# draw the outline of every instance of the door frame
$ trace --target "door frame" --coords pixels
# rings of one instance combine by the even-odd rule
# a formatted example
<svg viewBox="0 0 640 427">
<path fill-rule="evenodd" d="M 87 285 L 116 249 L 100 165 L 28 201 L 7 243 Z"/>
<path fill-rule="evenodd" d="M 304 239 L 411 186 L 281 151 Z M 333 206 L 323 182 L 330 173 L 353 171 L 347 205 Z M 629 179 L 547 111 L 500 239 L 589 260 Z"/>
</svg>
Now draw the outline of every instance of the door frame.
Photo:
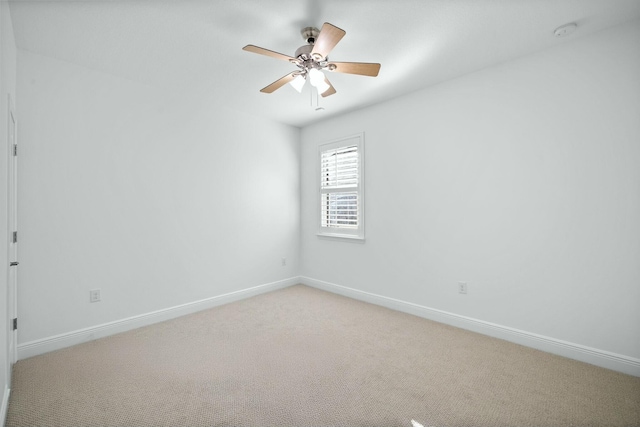
<svg viewBox="0 0 640 427">
<path fill-rule="evenodd" d="M 8 98 L 7 118 L 8 160 L 8 191 L 7 195 L 8 231 L 8 253 L 9 269 L 7 277 L 7 324 L 9 327 L 7 342 L 7 348 L 8 370 L 7 377 L 10 382 L 12 367 L 17 360 L 17 330 L 12 328 L 13 318 L 17 318 L 17 295 L 18 265 L 11 265 L 18 262 L 18 242 L 13 240 L 13 233 L 18 231 L 17 206 L 18 177 L 16 148 L 17 146 L 17 121 L 15 112 L 12 103 L 11 95 L 9 93 Z"/>
</svg>

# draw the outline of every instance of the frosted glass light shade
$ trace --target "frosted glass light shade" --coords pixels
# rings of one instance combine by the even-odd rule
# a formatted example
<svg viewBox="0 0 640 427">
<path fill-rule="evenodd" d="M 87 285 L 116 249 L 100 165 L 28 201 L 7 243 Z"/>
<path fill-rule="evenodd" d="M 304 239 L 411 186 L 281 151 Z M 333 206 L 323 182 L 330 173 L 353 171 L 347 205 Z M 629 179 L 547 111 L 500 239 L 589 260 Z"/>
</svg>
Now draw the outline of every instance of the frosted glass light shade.
<svg viewBox="0 0 640 427">
<path fill-rule="evenodd" d="M 290 83 L 291 86 L 300 93 L 301 93 L 303 87 L 306 81 L 304 77 L 301 75 L 297 75 Z"/>
<path fill-rule="evenodd" d="M 309 71 L 309 75 L 310 81 L 312 85 L 318 87 L 318 85 L 324 82 L 325 77 L 323 73 L 319 70 L 315 68 L 311 68 Z"/>
<path fill-rule="evenodd" d="M 309 75 L 310 83 L 317 88 L 319 94 L 321 94 L 328 90 L 330 86 L 325 82 L 325 75 L 318 69 L 313 68 L 309 70 Z"/>
</svg>

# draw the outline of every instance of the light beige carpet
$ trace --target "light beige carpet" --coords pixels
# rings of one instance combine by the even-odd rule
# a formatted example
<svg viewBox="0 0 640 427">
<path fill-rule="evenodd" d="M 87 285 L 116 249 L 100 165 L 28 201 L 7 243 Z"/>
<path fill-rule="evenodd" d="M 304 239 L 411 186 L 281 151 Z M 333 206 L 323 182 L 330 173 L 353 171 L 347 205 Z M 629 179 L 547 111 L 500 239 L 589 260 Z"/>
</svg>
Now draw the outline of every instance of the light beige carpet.
<svg viewBox="0 0 640 427">
<path fill-rule="evenodd" d="M 640 378 L 633 377 L 303 286 L 295 286 L 173 320 L 17 362 L 6 426 L 408 426 L 412 419 L 427 426 L 640 426 Z"/>
</svg>

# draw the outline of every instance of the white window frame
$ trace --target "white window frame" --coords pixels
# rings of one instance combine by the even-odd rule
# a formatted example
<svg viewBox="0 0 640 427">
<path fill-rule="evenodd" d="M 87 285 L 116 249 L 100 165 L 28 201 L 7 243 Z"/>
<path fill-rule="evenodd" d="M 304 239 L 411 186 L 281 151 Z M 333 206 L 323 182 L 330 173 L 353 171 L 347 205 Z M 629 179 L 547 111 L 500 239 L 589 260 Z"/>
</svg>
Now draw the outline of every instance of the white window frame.
<svg viewBox="0 0 640 427">
<path fill-rule="evenodd" d="M 316 204 L 318 236 L 342 239 L 347 239 L 364 241 L 365 236 L 364 205 L 364 133 L 353 135 L 319 145 L 318 150 L 316 179 L 317 185 L 317 191 Z M 353 146 L 357 146 L 358 160 L 358 179 L 357 187 L 329 189 L 322 189 L 321 174 L 322 153 L 326 151 L 333 150 L 343 147 Z M 358 205 L 357 214 L 357 228 L 352 229 L 348 228 L 330 227 L 322 226 L 322 195 L 329 193 L 352 192 L 355 190 L 357 194 Z"/>
</svg>

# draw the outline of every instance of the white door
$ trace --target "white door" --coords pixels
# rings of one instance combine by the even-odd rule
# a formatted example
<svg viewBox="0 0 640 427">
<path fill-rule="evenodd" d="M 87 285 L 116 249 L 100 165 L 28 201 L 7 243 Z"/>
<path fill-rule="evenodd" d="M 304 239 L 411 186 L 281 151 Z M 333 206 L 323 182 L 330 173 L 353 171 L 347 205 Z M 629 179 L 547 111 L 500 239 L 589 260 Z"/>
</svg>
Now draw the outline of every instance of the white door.
<svg viewBox="0 0 640 427">
<path fill-rule="evenodd" d="M 14 327 L 14 319 L 17 319 L 17 286 L 18 264 L 17 209 L 17 126 L 15 116 L 11 106 L 11 101 L 9 98 L 8 129 L 9 161 L 8 198 L 9 246 L 9 278 L 7 294 L 7 307 L 9 331 L 8 338 L 8 358 L 10 362 L 9 367 L 8 378 L 11 379 L 11 367 L 17 360 L 17 331 Z"/>
</svg>

